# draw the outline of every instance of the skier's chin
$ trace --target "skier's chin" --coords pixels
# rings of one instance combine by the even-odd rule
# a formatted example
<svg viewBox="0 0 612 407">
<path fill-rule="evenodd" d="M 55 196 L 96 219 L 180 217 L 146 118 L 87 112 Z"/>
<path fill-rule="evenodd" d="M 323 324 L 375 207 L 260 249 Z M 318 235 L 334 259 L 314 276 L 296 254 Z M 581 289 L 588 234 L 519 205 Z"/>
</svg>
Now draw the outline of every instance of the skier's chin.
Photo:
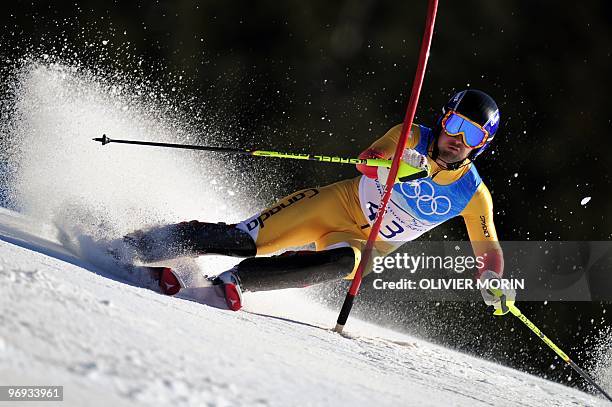
<svg viewBox="0 0 612 407">
<path fill-rule="evenodd" d="M 467 157 L 463 157 L 463 155 L 457 152 L 448 151 L 448 150 L 446 151 L 441 151 L 439 156 L 444 162 L 448 163 L 452 163 L 461 161 Z"/>
</svg>

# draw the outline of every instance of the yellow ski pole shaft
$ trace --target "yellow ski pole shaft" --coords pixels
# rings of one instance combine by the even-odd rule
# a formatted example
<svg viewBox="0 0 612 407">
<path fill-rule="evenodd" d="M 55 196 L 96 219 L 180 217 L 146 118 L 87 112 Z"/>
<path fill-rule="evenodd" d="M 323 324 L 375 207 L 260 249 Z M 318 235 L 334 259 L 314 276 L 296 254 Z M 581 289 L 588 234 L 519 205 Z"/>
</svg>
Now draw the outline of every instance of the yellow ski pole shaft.
<svg viewBox="0 0 612 407">
<path fill-rule="evenodd" d="M 111 139 L 105 135 L 100 138 L 94 138 L 93 140 L 101 143 L 103 146 L 110 143 L 125 144 L 184 149 L 196 150 L 263 157 L 304 160 L 330 163 L 347 164 L 364 164 L 368 166 L 391 168 L 392 160 L 374 159 L 346 158 L 342 157 L 321 155 L 287 153 L 271 151 L 238 149 L 234 148 L 193 145 L 129 140 Z M 426 171 L 411 166 L 401 161 L 397 176 L 399 181 L 404 182 L 413 180 L 424 177 L 428 175 Z"/>
<path fill-rule="evenodd" d="M 591 385 L 593 386 L 610 401 L 612 401 L 612 397 L 602 388 L 583 370 L 564 352 L 551 340 L 520 311 L 514 304 L 509 305 L 509 311 L 520 320 L 546 344 L 564 361 L 570 366 Z"/>
</svg>

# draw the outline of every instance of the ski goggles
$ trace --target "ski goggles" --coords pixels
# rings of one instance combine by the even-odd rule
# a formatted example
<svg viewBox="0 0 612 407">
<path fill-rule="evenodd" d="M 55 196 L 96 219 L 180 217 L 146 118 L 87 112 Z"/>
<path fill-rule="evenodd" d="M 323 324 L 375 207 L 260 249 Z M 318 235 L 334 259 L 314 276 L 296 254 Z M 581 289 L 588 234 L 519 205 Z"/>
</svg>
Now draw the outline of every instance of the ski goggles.
<svg viewBox="0 0 612 407">
<path fill-rule="evenodd" d="M 482 147 L 486 142 L 489 137 L 489 132 L 482 126 L 474 122 L 461 114 L 451 110 L 445 114 L 441 123 L 443 128 L 448 135 L 455 137 L 461 136 L 463 142 L 467 147 L 476 148 Z"/>
</svg>

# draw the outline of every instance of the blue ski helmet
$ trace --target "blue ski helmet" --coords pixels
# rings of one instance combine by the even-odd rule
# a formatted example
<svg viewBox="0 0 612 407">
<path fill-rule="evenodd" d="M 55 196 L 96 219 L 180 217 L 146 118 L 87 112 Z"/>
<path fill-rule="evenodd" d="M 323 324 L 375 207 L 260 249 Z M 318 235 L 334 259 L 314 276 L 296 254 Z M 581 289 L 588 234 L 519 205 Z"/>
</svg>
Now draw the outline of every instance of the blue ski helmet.
<svg viewBox="0 0 612 407">
<path fill-rule="evenodd" d="M 472 161 L 482 153 L 489 145 L 495 136 L 499 127 L 499 109 L 493 98 L 482 91 L 474 89 L 467 89 L 453 95 L 442 109 L 442 118 L 450 110 L 460 113 L 481 125 L 485 130 L 489 132 L 489 137 L 483 146 L 472 151 L 468 157 Z"/>
<path fill-rule="evenodd" d="M 493 98 L 484 92 L 474 89 L 467 89 L 459 92 L 452 96 L 442 109 L 442 115 L 438 118 L 434 136 L 434 144 L 432 157 L 437 159 L 438 151 L 437 142 L 441 129 L 441 123 L 442 119 L 447 112 L 454 111 L 463 115 L 482 126 L 489 132 L 489 137 L 483 146 L 471 151 L 467 158 L 473 162 L 482 152 L 486 150 L 494 138 L 500 123 L 500 116 L 499 109 Z M 455 169 L 462 165 L 463 161 L 456 163 L 447 163 L 450 169 Z"/>
</svg>

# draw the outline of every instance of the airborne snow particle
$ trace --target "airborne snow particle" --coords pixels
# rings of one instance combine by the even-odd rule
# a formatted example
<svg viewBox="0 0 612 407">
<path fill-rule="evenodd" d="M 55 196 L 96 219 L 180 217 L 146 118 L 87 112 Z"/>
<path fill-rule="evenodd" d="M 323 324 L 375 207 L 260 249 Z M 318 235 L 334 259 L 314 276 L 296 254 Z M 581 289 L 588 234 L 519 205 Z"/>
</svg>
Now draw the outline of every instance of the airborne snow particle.
<svg viewBox="0 0 612 407">
<path fill-rule="evenodd" d="M 109 41 L 107 40 L 103 40 L 102 43 L 103 45 L 107 45 Z"/>
<path fill-rule="evenodd" d="M 580 203 L 580 204 L 584 206 L 585 205 L 592 199 L 590 198 L 592 197 L 588 196 L 584 198 L 583 198 Z"/>
</svg>

